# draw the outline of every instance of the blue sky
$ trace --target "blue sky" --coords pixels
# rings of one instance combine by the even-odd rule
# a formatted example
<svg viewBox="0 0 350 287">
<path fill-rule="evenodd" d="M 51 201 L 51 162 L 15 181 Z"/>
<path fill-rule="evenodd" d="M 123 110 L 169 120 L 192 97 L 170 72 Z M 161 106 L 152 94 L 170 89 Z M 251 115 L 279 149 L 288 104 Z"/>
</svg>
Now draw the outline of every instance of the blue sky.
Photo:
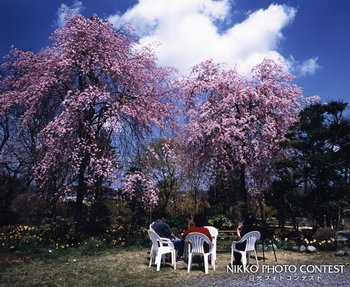
<svg viewBox="0 0 350 287">
<path fill-rule="evenodd" d="M 306 96 L 319 95 L 323 103 L 332 100 L 342 100 L 350 103 L 350 94 L 348 90 L 350 55 L 350 16 L 350 0 L 287 0 L 283 1 L 249 0 L 142 0 L 138 1 L 114 0 L 0 0 L 0 58 L 9 53 L 11 45 L 21 49 L 38 51 L 48 45 L 48 37 L 54 30 L 63 25 L 60 11 L 64 8 L 71 8 L 88 17 L 95 13 L 102 18 L 110 20 L 115 26 L 129 21 L 134 25 L 140 38 L 140 45 L 156 43 L 155 53 L 157 53 L 160 65 L 174 66 L 185 76 L 193 65 L 210 58 L 230 68 L 235 66 L 242 73 L 249 74 L 250 68 L 266 57 L 280 59 L 289 70 L 297 76 L 296 83 L 302 87 Z"/>
</svg>

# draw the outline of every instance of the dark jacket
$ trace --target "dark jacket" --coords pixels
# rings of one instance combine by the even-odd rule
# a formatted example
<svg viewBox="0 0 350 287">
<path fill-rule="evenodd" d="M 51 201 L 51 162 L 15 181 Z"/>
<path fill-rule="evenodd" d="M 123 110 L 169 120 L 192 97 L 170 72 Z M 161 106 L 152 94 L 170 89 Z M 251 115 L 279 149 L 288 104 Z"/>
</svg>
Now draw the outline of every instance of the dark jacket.
<svg viewBox="0 0 350 287">
<path fill-rule="evenodd" d="M 155 220 L 151 226 L 151 228 L 161 237 L 163 237 L 171 239 L 172 238 L 171 234 L 172 234 L 171 230 L 168 224 L 167 224 L 161 220 Z"/>
</svg>

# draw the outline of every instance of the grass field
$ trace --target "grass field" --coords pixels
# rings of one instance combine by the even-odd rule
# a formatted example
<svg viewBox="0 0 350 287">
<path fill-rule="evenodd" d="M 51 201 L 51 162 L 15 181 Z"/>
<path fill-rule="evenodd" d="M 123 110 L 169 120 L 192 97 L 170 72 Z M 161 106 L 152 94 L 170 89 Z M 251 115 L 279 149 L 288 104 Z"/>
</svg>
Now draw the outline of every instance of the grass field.
<svg viewBox="0 0 350 287">
<path fill-rule="evenodd" d="M 74 248 L 62 252 L 37 255 L 23 254 L 0 254 L 0 286 L 85 286 L 179 286 L 176 282 L 190 280 L 196 277 L 205 276 L 204 272 L 197 265 L 193 265 L 192 271 L 187 274 L 187 263 L 178 261 L 177 270 L 173 270 L 170 265 L 162 266 L 160 271 L 156 272 L 155 266 L 148 267 L 148 249 L 143 248 L 133 249 L 109 249 L 89 254 L 85 254 Z M 310 254 L 278 250 L 276 253 L 278 261 L 276 263 L 272 251 L 265 252 L 266 260 L 262 261 L 262 252 L 258 252 L 260 264 L 344 264 L 350 267 L 350 257 L 336 257 L 332 252 L 318 252 Z M 215 271 L 209 269 L 209 276 L 216 276 L 226 272 L 226 266 L 230 261 L 230 254 L 219 252 Z"/>
</svg>

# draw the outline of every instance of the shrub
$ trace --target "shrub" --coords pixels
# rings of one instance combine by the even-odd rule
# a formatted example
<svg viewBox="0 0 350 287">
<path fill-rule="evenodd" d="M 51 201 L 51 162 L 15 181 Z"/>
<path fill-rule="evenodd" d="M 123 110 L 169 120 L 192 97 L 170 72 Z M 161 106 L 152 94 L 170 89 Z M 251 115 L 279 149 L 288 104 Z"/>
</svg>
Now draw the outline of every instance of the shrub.
<svg viewBox="0 0 350 287">
<path fill-rule="evenodd" d="M 23 193 L 19 195 L 14 199 L 10 208 L 16 215 L 20 224 L 32 225 L 35 224 L 40 224 L 42 219 L 46 214 L 46 208 L 44 200 L 38 195 L 33 193 L 27 192 L 28 193 Z"/>
<path fill-rule="evenodd" d="M 215 227 L 219 229 L 224 229 L 222 230 L 228 229 L 232 229 L 233 225 L 232 221 L 228 219 L 225 215 L 219 214 L 221 215 L 216 215 L 209 218 L 208 220 L 208 224 Z"/>
<path fill-rule="evenodd" d="M 17 196 L 25 191 L 24 185 L 23 181 L 14 177 L 9 176 L 0 173 L 0 211 L 1 209 L 0 216 L 0 226 L 11 225 L 16 224 L 17 220 L 17 214 L 11 209 L 11 205 L 13 201 Z"/>
<path fill-rule="evenodd" d="M 42 233 L 41 228 L 33 227 L 25 225 L 20 225 L 18 226 L 6 226 L 1 229 L 0 244 L 0 250 L 4 252 L 25 251 L 36 252 L 40 252 L 44 247 L 45 243 L 41 235 Z"/>
<path fill-rule="evenodd" d="M 111 228 L 105 231 L 107 232 L 103 235 L 104 241 L 105 239 L 106 244 L 119 247 L 121 246 L 125 246 L 128 236 L 128 231 L 121 225 L 117 226 L 113 227 L 115 228 Z"/>
<path fill-rule="evenodd" d="M 75 222 L 73 217 L 68 218 L 64 218 L 57 215 L 54 219 L 49 219 L 46 223 L 41 226 L 42 232 L 42 236 L 46 242 L 52 242 L 62 244 L 67 244 L 76 243 L 77 235 L 75 231 Z M 85 238 L 81 235 L 80 237 Z"/>
<path fill-rule="evenodd" d="M 326 227 L 327 228 L 318 228 L 313 237 L 318 248 L 318 249 L 326 251 L 332 251 L 336 250 L 336 232 L 334 229 Z"/>
<path fill-rule="evenodd" d="M 110 217 L 109 217 L 111 213 L 106 204 L 102 201 L 97 201 L 90 207 L 89 212 L 89 217 L 87 225 L 87 233 L 90 235 L 100 235 L 104 233 L 110 226 L 111 222 L 110 221 Z"/>
<path fill-rule="evenodd" d="M 176 236 L 180 236 L 180 234 L 188 228 L 189 224 L 190 216 L 186 215 L 179 215 L 175 217 L 171 216 L 167 219 L 167 222 Z"/>
<path fill-rule="evenodd" d="M 335 230 L 331 228 L 326 227 L 324 228 L 318 228 L 313 237 L 318 241 L 327 240 L 329 240 L 336 237 L 336 232 Z"/>
<path fill-rule="evenodd" d="M 92 256 L 101 251 L 105 250 L 107 246 L 106 243 L 105 239 L 102 237 L 95 237 L 93 236 L 84 241 L 83 245 L 82 243 L 81 246 L 81 251 L 83 255 L 85 255 Z"/>
</svg>

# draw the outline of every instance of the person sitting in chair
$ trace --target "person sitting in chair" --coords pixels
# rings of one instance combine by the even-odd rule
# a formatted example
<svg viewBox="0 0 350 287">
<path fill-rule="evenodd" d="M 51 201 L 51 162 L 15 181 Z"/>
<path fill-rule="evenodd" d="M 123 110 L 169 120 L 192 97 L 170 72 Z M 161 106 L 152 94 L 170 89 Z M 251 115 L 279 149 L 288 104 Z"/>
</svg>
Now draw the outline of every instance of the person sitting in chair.
<svg viewBox="0 0 350 287">
<path fill-rule="evenodd" d="M 205 235 L 209 238 L 210 241 L 212 241 L 212 238 L 210 233 L 208 229 L 204 227 L 206 223 L 206 217 L 202 214 L 196 214 L 193 219 L 194 222 L 194 226 L 189 227 L 182 235 L 184 239 L 185 239 L 188 234 L 192 232 L 196 232 L 201 233 Z M 207 243 L 205 243 L 204 247 L 204 251 L 207 252 L 209 251 L 209 247 Z"/>
<path fill-rule="evenodd" d="M 245 220 L 241 223 L 238 226 L 236 230 L 238 239 L 239 240 L 248 232 L 256 230 L 256 228 L 254 225 L 254 221 L 252 215 L 249 214 L 245 216 Z M 235 260 L 233 263 L 235 265 L 241 265 L 241 254 L 237 252 L 234 252 L 234 256 Z M 244 242 L 236 244 L 236 248 L 239 250 L 245 250 L 246 244 L 246 242 Z"/>
<path fill-rule="evenodd" d="M 184 248 L 184 244 L 182 239 L 177 238 L 171 230 L 168 224 L 165 222 L 167 217 L 167 213 L 163 210 L 159 210 L 156 214 L 156 216 L 157 220 L 152 223 L 151 227 L 160 237 L 169 238 L 174 245 L 174 246 L 177 252 L 177 261 L 180 260 L 183 255 Z"/>
</svg>

